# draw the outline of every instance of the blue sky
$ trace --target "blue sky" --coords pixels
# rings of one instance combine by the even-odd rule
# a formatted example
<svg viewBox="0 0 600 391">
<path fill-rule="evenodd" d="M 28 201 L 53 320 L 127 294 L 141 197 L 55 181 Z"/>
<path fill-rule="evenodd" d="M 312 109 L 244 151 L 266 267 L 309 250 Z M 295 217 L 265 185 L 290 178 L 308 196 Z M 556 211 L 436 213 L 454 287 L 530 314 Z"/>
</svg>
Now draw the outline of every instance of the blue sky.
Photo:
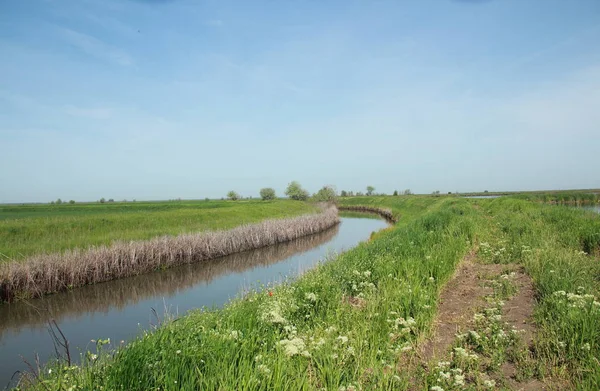
<svg viewBox="0 0 600 391">
<path fill-rule="evenodd" d="M 256 195 L 261 187 L 272 186 L 281 194 L 290 180 L 297 180 L 313 193 L 325 183 L 357 191 L 371 184 L 384 193 L 409 188 L 415 192 L 550 189 L 600 187 L 600 2 L 596 0 L 383 1 L 289 0 L 248 1 L 206 0 L 139 1 L 116 0 L 3 0 L 0 7 L 0 202 L 47 201 L 54 199 L 96 200 L 100 198 L 155 199 L 221 197 L 231 188 L 245 196 Z"/>
</svg>

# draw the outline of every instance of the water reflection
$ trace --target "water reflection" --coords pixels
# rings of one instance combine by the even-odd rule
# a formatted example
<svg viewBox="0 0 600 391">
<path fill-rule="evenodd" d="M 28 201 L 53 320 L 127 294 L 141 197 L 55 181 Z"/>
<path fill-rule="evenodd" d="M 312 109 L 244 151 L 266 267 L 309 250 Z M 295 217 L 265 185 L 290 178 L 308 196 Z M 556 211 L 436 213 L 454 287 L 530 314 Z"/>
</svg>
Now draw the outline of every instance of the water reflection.
<svg viewBox="0 0 600 391">
<path fill-rule="evenodd" d="M 281 261 L 295 254 L 299 254 L 329 241 L 339 232 L 339 225 L 326 231 L 289 242 L 236 254 L 200 263 L 181 266 L 161 271 L 84 287 L 67 292 L 62 292 L 37 300 L 0 305 L 0 341 L 4 332 L 19 328 L 24 325 L 45 327 L 48 319 L 55 319 L 59 324 L 65 316 L 82 315 L 91 312 L 105 312 L 111 309 L 122 309 L 150 297 L 168 297 L 201 283 L 209 283 L 217 277 L 231 273 L 239 273 L 258 266 L 267 266 Z"/>
<path fill-rule="evenodd" d="M 0 389 L 7 384 L 15 371 L 27 369 L 20 356 L 35 363 L 34 352 L 38 353 L 42 364 L 54 355 L 54 347 L 46 329 L 48 317 L 53 317 L 67 337 L 72 348 L 72 356 L 77 357 L 79 351 L 88 347 L 91 339 L 109 338 L 113 341 L 130 340 L 155 321 L 150 308 L 155 308 L 160 314 L 165 306 L 174 314 L 181 314 L 191 309 L 202 307 L 221 306 L 238 295 L 241 290 L 259 282 L 267 283 L 312 267 L 329 253 L 346 250 L 369 238 L 370 234 L 387 226 L 385 220 L 341 217 L 341 224 L 322 233 L 298 239 L 287 243 L 237 254 L 206 262 L 187 265 L 158 272 L 84 287 L 34 300 L 9 304 L 0 304 Z"/>
</svg>

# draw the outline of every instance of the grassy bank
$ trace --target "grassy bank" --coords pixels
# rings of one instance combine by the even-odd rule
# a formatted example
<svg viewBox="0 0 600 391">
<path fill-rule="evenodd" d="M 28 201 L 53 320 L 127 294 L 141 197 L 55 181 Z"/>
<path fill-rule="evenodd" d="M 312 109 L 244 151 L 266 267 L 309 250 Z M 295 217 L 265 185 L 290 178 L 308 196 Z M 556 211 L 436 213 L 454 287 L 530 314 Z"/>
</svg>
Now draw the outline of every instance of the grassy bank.
<svg viewBox="0 0 600 391">
<path fill-rule="evenodd" d="M 600 311 L 598 301 L 600 222 L 599 215 L 511 198 L 491 200 L 471 200 L 447 197 L 358 197 L 340 200 L 343 204 L 388 208 L 403 217 L 393 229 L 382 231 L 371 240 L 310 271 L 297 281 L 251 293 L 222 309 L 197 311 L 148 333 L 113 353 L 104 352 L 87 353 L 81 366 L 68 367 L 59 362 L 45 369 L 41 376 L 44 386 L 34 383 L 33 389 L 177 390 L 181 389 L 250 390 L 379 390 L 420 389 L 424 390 L 503 389 L 507 387 L 497 366 L 509 359 L 517 366 L 520 377 L 549 381 L 559 389 L 597 390 L 600 386 L 600 372 L 597 359 L 600 355 Z M 508 354 L 512 341 L 498 343 L 501 327 L 494 314 L 478 335 L 484 339 L 476 341 L 464 340 L 449 362 L 436 365 L 418 364 L 420 357 L 415 351 L 431 333 L 440 293 L 467 252 L 474 252 L 480 263 L 521 265 L 533 279 L 537 299 L 535 314 L 538 330 L 531 349 L 518 356 Z M 502 289 L 492 296 L 499 307 L 499 298 L 508 298 L 513 290 L 500 279 L 494 284 Z M 457 353 L 467 354 L 468 361 Z"/>
<path fill-rule="evenodd" d="M 124 242 L 118 241 L 106 246 L 100 246 L 83 250 L 69 250 L 63 253 L 33 255 L 25 260 L 9 262 L 0 265 L 0 300 L 9 301 L 34 297 L 91 284 L 123 278 L 180 265 L 209 260 L 223 256 L 284 242 L 323 231 L 339 222 L 336 207 L 328 207 L 321 212 L 285 219 L 270 219 L 257 223 L 239 226 L 233 229 L 157 237 L 149 240 Z"/>
<path fill-rule="evenodd" d="M 261 201 L 251 200 L 249 201 L 195 201 L 75 204 L 47 205 L 0 205 L 0 263 L 11 259 L 20 260 L 35 254 L 55 253 L 76 248 L 84 249 L 90 246 L 107 245 L 115 241 L 145 240 L 164 235 L 177 235 L 186 233 L 220 229 L 229 229 L 241 224 L 253 223 L 268 218 L 278 218 L 295 216 L 316 211 L 315 205 L 287 200 Z"/>
</svg>

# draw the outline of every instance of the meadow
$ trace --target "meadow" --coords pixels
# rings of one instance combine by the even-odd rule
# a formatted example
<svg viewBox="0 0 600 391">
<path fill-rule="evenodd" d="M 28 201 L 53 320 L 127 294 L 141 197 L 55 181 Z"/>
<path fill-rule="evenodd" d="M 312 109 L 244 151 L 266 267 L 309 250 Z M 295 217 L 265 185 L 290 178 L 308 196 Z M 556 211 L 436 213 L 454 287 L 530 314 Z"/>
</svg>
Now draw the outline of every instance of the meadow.
<svg viewBox="0 0 600 391">
<path fill-rule="evenodd" d="M 399 220 L 392 229 L 382 230 L 364 243 L 319 265 L 294 281 L 253 291 L 221 309 L 201 309 L 140 335 L 135 341 L 113 350 L 107 340 L 96 340 L 96 350 L 84 353 L 82 364 L 75 366 L 59 360 L 22 380 L 22 388 L 54 390 L 193 390 L 197 389 L 226 390 L 453 390 L 517 389 L 532 385 L 559 390 L 596 390 L 600 388 L 600 285 L 600 217 L 580 209 L 549 205 L 509 196 L 491 200 L 444 197 L 401 196 L 397 197 L 356 197 L 339 200 L 341 206 L 360 206 L 390 209 Z M 476 308 L 463 308 L 465 319 L 458 332 L 442 345 L 432 337 L 438 333 L 445 304 L 439 296 L 451 294 L 457 276 L 466 269 L 471 270 L 474 291 L 483 291 Z M 523 294 L 524 281 L 531 281 L 531 313 L 524 315 L 528 326 L 514 320 L 513 298 Z M 426 347 L 433 343 L 440 347 L 435 355 L 428 355 Z"/>
<path fill-rule="evenodd" d="M 208 201 L 125 202 L 107 203 L 64 204 L 56 205 L 44 204 L 0 205 L 0 263 L 10 260 L 22 260 L 32 255 L 58 253 L 77 248 L 84 249 L 92 246 L 107 245 L 115 241 L 144 240 L 164 235 L 173 236 L 186 233 L 220 229 L 228 229 L 243 224 L 254 223 L 267 218 L 276 218 L 289 217 L 315 212 L 318 208 L 311 204 L 286 200 L 261 201 L 257 200 L 222 201 L 212 200 Z"/>
<path fill-rule="evenodd" d="M 285 242 L 323 231 L 339 222 L 337 209 L 333 206 L 323 207 L 317 212 L 289 218 L 268 219 L 252 224 L 244 224 L 228 230 L 207 231 L 158 236 L 147 240 L 114 241 L 109 244 L 83 248 L 77 248 L 60 252 L 32 255 L 23 260 L 0 263 L 0 300 L 11 301 L 38 297 L 48 294 L 92 284 L 128 277 L 181 265 L 208 260 L 236 253 Z M 254 209 L 254 206 L 245 205 L 246 209 Z"/>
</svg>

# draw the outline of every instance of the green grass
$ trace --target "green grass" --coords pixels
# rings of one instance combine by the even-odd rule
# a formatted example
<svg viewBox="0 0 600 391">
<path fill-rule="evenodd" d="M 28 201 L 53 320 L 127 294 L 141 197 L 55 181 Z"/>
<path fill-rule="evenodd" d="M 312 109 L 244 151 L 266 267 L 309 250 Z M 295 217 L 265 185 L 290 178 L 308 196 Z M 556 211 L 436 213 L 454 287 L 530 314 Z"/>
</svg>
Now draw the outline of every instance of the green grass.
<svg viewBox="0 0 600 391">
<path fill-rule="evenodd" d="M 264 201 L 253 200 L 249 201 L 190 201 L 168 202 L 138 202 L 134 203 L 38 205 L 0 205 L 0 255 L 0 262 L 9 258 L 20 259 L 33 254 L 61 252 L 67 249 L 80 248 L 110 243 L 117 240 L 125 241 L 147 239 L 162 235 L 176 235 L 182 233 L 231 228 L 240 224 L 256 222 L 268 218 L 290 217 L 315 211 L 315 207 L 307 203 L 286 200 Z"/>
<path fill-rule="evenodd" d="M 600 388 L 600 314 L 598 299 L 600 275 L 600 219 L 597 214 L 510 198 L 491 200 L 471 200 L 453 197 L 411 197 L 358 197 L 340 200 L 342 204 L 388 207 L 403 218 L 393 229 L 382 231 L 371 240 L 317 267 L 295 281 L 253 292 L 221 309 L 197 311 L 150 332 L 112 353 L 100 349 L 99 358 L 88 353 L 80 366 L 67 367 L 59 361 L 46 368 L 39 389 L 172 390 L 186 389 L 236 390 L 385 390 L 428 389 L 434 383 L 438 369 L 432 368 L 429 372 L 407 371 L 407 364 L 418 359 L 413 348 L 430 333 L 439 294 L 465 254 L 473 248 L 478 248 L 481 262 L 521 264 L 534 280 L 538 301 L 535 313 L 539 331 L 522 375 L 557 381 L 565 389 L 596 390 Z M 499 343 L 467 343 L 468 358 L 451 363 L 456 373 L 480 370 L 471 360 L 474 353 L 497 364 L 509 359 L 520 362 L 514 351 L 514 340 Z M 464 377 L 465 386 L 451 384 L 444 389 L 482 389 L 488 377 Z M 500 332 L 501 324 L 491 319 L 479 331 L 490 338 Z M 513 293 L 511 286 L 499 286 L 497 300 Z"/>
</svg>

